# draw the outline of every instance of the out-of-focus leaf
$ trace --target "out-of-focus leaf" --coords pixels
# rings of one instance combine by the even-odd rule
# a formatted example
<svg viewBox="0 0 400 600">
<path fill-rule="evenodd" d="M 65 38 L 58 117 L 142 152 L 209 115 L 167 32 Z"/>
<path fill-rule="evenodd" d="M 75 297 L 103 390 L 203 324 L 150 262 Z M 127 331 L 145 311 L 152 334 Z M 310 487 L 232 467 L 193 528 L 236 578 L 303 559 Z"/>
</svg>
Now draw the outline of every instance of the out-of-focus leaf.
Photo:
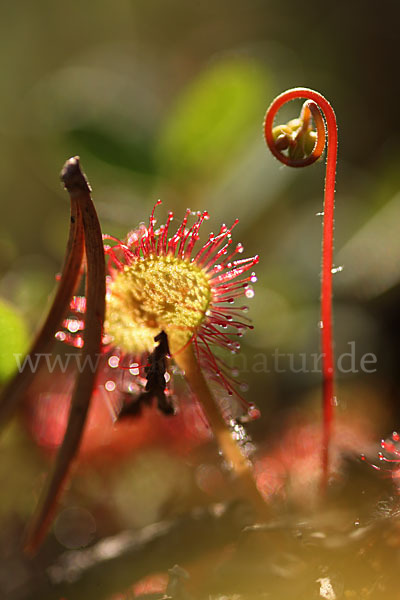
<svg viewBox="0 0 400 600">
<path fill-rule="evenodd" d="M 248 143 L 240 154 L 230 162 L 229 167 L 225 169 L 208 185 L 203 186 L 203 195 L 206 199 L 205 208 L 210 207 L 211 217 L 217 225 L 227 220 L 227 214 L 239 218 L 240 224 L 236 234 L 241 236 L 246 229 L 251 231 L 251 236 L 254 241 L 254 227 L 263 222 L 265 212 L 278 200 L 282 199 L 280 195 L 283 189 L 289 185 L 298 174 L 296 169 L 281 169 L 277 167 L 277 161 L 269 154 L 263 139 L 260 126 L 260 119 L 258 119 L 258 131 L 254 137 L 253 143 Z M 261 252 L 260 244 L 264 242 L 266 238 L 262 240 L 258 239 L 257 251 Z"/>
<path fill-rule="evenodd" d="M 15 371 L 17 364 L 15 354 L 22 354 L 26 349 L 28 342 L 28 334 L 26 326 L 21 317 L 12 306 L 0 299 L 0 382 L 4 381 Z"/>
<path fill-rule="evenodd" d="M 21 515 L 25 520 L 31 513 L 33 500 L 35 496 L 33 489 L 35 483 L 39 486 L 43 476 L 43 465 L 38 454 L 32 450 L 32 445 L 17 422 L 13 421 L 2 434 L 1 445 L 0 479 L 8 484 L 3 486 L 0 498 L 0 518 L 2 523 L 8 523 L 16 517 Z"/>
<path fill-rule="evenodd" d="M 165 174 L 176 176 L 180 179 L 185 180 L 193 176 L 208 175 L 219 169 L 223 163 L 233 158 L 240 147 L 256 127 L 260 128 L 260 119 L 265 110 L 265 103 L 267 83 L 267 74 L 256 62 L 242 59 L 230 59 L 218 63 L 210 67 L 195 80 L 178 99 L 176 105 L 171 111 L 160 134 L 158 153 L 161 169 Z"/>
<path fill-rule="evenodd" d="M 88 151 L 98 158 L 109 164 L 147 174 L 154 171 L 151 140 L 137 132 L 133 131 L 129 141 L 118 136 L 114 131 L 90 125 L 86 125 L 76 129 L 70 132 L 69 136 L 77 149 L 77 152 L 86 155 Z"/>
<path fill-rule="evenodd" d="M 56 285 L 54 263 L 46 260 L 37 254 L 32 254 L 24 258 L 13 264 L 13 268 L 8 271 L 0 281 L 0 295 L 13 305 L 18 307 L 26 318 L 28 322 L 32 321 L 33 327 L 37 326 L 37 322 L 46 311 L 49 293 Z"/>
</svg>

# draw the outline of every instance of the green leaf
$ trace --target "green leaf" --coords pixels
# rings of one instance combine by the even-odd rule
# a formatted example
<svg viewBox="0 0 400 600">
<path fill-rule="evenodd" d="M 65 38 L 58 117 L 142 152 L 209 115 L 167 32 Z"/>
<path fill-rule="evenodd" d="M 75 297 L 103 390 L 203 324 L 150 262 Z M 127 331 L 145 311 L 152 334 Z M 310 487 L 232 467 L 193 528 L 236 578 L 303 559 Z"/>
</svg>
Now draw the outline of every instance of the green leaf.
<svg viewBox="0 0 400 600">
<path fill-rule="evenodd" d="M 214 64 L 202 73 L 195 82 L 190 85 L 178 99 L 171 111 L 160 134 L 158 153 L 161 171 L 167 176 L 171 175 L 184 180 L 192 177 L 208 176 L 222 167 L 225 163 L 234 158 L 239 149 L 255 131 L 260 131 L 262 118 L 265 111 L 266 93 L 268 79 L 264 69 L 253 61 L 242 59 L 230 59 Z"/>
<path fill-rule="evenodd" d="M 150 174 L 154 173 L 154 160 L 152 154 L 152 140 L 139 132 L 133 131 L 128 142 L 110 128 L 108 130 L 99 126 L 87 124 L 71 131 L 69 135 L 72 143 L 83 156 L 89 151 L 96 157 L 111 165 L 128 169 L 139 173 Z"/>
<path fill-rule="evenodd" d="M 23 354 L 26 350 L 29 338 L 27 329 L 22 318 L 14 308 L 3 300 L 0 300 L 0 382 L 4 382 L 17 368 L 16 354 Z"/>
</svg>

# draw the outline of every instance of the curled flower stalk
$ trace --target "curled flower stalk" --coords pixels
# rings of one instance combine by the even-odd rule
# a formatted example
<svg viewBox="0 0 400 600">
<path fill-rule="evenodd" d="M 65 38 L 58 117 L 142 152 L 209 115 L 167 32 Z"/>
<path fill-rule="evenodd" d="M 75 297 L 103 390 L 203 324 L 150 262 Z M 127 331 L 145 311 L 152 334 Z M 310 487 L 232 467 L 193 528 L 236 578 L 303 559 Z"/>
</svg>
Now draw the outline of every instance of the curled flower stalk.
<svg viewBox="0 0 400 600">
<path fill-rule="evenodd" d="M 332 322 L 332 295 L 334 208 L 337 155 L 337 126 L 335 114 L 331 105 L 321 94 L 307 88 L 295 88 L 284 92 L 274 99 L 267 111 L 264 124 L 265 140 L 272 153 L 278 160 L 286 165 L 297 168 L 312 164 L 321 157 L 326 143 L 325 122 L 328 139 L 324 197 L 321 290 L 321 318 L 320 322 L 321 332 L 323 386 L 323 447 L 322 451 L 323 487 L 325 488 L 328 482 L 329 448 L 332 432 L 334 403 L 334 364 Z M 273 126 L 275 117 L 280 108 L 287 102 L 299 98 L 306 99 L 299 118 L 291 121 L 285 125 Z M 316 126 L 317 132 L 312 131 L 312 118 Z"/>
</svg>

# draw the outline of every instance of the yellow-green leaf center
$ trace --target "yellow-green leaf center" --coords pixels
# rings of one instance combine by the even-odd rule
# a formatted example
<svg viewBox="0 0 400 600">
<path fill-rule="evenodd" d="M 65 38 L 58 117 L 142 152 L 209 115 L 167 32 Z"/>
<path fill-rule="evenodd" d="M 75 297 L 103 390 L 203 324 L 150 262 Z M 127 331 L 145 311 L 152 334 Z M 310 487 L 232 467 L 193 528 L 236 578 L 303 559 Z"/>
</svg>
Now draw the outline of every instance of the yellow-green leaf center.
<svg viewBox="0 0 400 600">
<path fill-rule="evenodd" d="M 155 337 L 162 329 L 167 333 L 170 347 L 172 353 L 179 351 L 192 337 L 204 319 L 211 300 L 211 288 L 207 274 L 193 263 L 174 256 L 150 256 L 138 260 L 117 273 L 108 290 L 105 333 L 111 336 L 113 344 L 125 352 L 139 353 L 153 350 Z"/>
</svg>

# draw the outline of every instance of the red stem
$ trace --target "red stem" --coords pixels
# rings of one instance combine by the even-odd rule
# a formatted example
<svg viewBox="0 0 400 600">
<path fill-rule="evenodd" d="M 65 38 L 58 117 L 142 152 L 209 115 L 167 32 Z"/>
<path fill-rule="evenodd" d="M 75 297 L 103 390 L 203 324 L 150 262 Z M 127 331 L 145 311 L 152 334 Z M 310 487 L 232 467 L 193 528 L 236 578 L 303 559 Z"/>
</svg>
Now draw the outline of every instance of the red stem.
<svg viewBox="0 0 400 600">
<path fill-rule="evenodd" d="M 266 114 L 264 126 L 264 132 L 267 145 L 276 158 L 287 165 L 295 167 L 305 166 L 314 162 L 321 156 L 325 145 L 325 134 L 322 121 L 321 111 L 325 119 L 328 137 L 324 200 L 324 210 L 322 256 L 321 297 L 321 332 L 323 387 L 323 442 L 322 457 L 323 479 L 322 484 L 325 489 L 328 481 L 329 448 L 332 431 L 334 403 L 334 366 L 332 326 L 332 270 L 335 184 L 337 157 L 337 125 L 334 110 L 328 101 L 319 93 L 307 88 L 294 88 L 279 95 L 271 104 Z M 298 98 L 305 98 L 309 100 L 305 104 L 311 111 L 317 126 L 317 140 L 311 155 L 299 161 L 293 161 L 276 149 L 272 133 L 272 129 L 275 116 L 282 105 L 289 101 Z"/>
</svg>

